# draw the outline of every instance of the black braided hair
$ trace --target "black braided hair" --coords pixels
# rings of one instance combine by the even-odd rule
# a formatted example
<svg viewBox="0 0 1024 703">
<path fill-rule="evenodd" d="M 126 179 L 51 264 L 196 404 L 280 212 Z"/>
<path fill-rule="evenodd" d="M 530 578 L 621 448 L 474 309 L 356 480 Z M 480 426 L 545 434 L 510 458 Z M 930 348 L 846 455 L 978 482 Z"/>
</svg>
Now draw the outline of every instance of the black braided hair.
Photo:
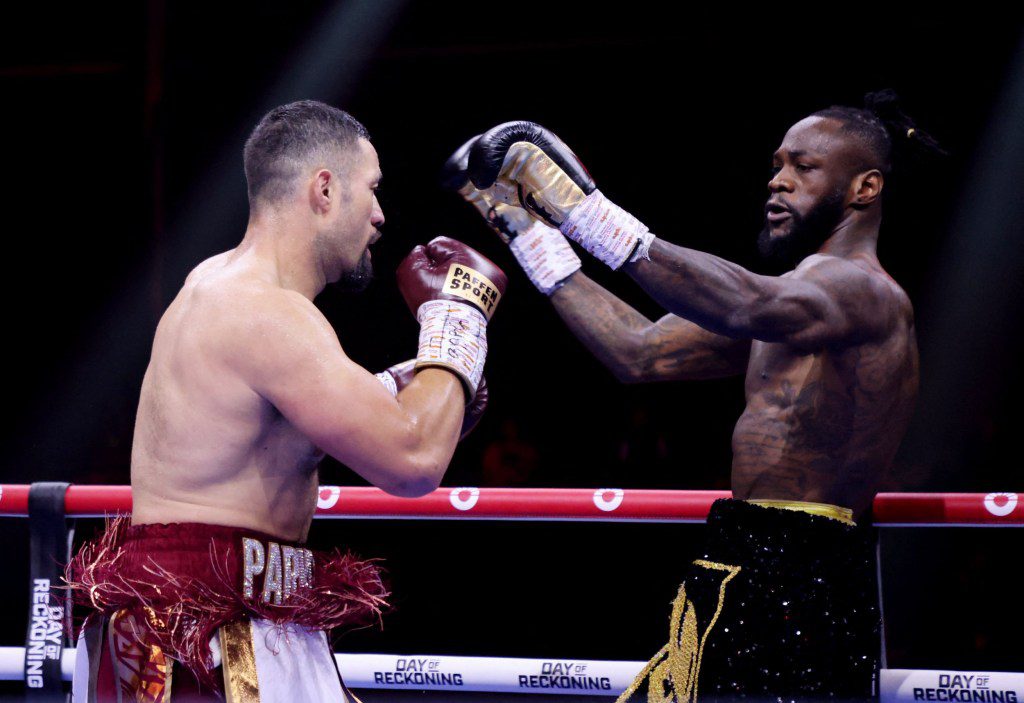
<svg viewBox="0 0 1024 703">
<path fill-rule="evenodd" d="M 812 115 L 840 120 L 845 128 L 853 136 L 860 139 L 866 148 L 865 168 L 877 168 L 887 175 L 892 171 L 894 152 L 899 153 L 903 152 L 942 156 L 948 155 L 932 136 L 920 129 L 900 107 L 898 95 L 891 88 L 865 94 L 863 108 L 833 105 Z"/>
</svg>

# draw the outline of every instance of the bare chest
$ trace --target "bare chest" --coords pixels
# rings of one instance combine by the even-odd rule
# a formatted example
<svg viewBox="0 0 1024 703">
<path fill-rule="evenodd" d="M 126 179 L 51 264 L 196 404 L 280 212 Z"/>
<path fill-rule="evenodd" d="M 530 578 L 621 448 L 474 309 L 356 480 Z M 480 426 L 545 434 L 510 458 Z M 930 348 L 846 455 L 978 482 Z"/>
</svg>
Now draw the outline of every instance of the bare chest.
<svg viewBox="0 0 1024 703">
<path fill-rule="evenodd" d="M 752 345 L 745 383 L 745 389 L 748 401 L 759 396 L 780 400 L 784 398 L 795 399 L 794 394 L 809 389 L 820 388 L 823 383 L 835 389 L 849 385 L 855 370 L 843 356 L 824 351 L 810 354 L 801 354 L 783 345 L 755 341 Z"/>
<path fill-rule="evenodd" d="M 746 381 L 747 408 L 736 430 L 757 435 L 775 437 L 781 444 L 791 448 L 796 445 L 812 445 L 821 449 L 834 450 L 847 444 L 855 432 L 860 399 L 857 389 L 857 362 L 850 354 L 825 351 L 803 355 L 783 345 L 755 342 L 752 346 Z"/>
<path fill-rule="evenodd" d="M 887 346 L 863 346 L 801 354 L 784 345 L 755 342 L 752 346 L 746 381 L 747 407 L 737 427 L 734 439 L 746 446 L 752 437 L 790 453 L 803 450 L 837 459 L 850 456 L 879 453 L 887 456 L 893 444 L 903 432 L 908 408 L 913 404 L 914 372 L 901 361 L 906 355 L 896 354 Z"/>
</svg>

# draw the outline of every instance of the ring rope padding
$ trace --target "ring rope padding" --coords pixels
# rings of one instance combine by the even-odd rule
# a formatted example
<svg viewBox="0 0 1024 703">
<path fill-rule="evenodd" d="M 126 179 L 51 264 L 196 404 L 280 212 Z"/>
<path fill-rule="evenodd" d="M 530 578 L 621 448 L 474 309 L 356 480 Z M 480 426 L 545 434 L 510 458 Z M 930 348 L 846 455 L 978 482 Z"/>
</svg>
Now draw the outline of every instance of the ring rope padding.
<svg viewBox="0 0 1024 703">
<path fill-rule="evenodd" d="M 703 522 L 714 500 L 732 497 L 728 491 L 701 491 L 614 489 L 493 488 L 460 487 L 439 489 L 419 498 L 395 497 L 373 487 L 342 487 L 325 485 L 320 488 L 316 518 L 378 519 L 478 519 L 501 520 L 666 522 Z M 1024 503 L 1018 492 L 996 493 L 880 493 L 873 502 L 872 519 L 876 526 L 1024 526 Z M 131 491 L 129 486 L 70 485 L 65 496 L 66 516 L 71 517 L 98 517 L 131 511 Z M 0 484 L 0 516 L 24 517 L 28 515 L 28 485 Z"/>
</svg>

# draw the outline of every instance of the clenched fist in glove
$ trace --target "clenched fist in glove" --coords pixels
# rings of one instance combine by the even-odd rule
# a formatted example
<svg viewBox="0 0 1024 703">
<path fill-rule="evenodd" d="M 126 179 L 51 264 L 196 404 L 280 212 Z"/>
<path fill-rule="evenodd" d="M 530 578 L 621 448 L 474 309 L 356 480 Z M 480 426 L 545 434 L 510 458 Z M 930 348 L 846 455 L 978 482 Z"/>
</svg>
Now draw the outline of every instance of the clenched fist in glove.
<svg viewBox="0 0 1024 703">
<path fill-rule="evenodd" d="M 476 208 L 492 228 L 510 248 L 513 254 L 531 281 L 544 294 L 549 295 L 562 286 L 567 278 L 581 268 L 581 262 L 564 237 L 557 231 L 516 205 L 509 204 L 496 197 L 490 191 L 476 189 L 470 180 L 467 171 L 470 150 L 478 137 L 474 137 L 461 146 L 446 162 L 442 171 L 442 182 L 445 187 L 455 191 Z"/>
<path fill-rule="evenodd" d="M 654 237 L 644 224 L 603 196 L 578 158 L 556 135 L 535 123 L 519 121 L 498 125 L 477 138 L 470 149 L 468 171 L 471 180 L 476 187 L 509 204 L 519 205 L 563 234 L 614 269 L 645 256 Z"/>
<path fill-rule="evenodd" d="M 419 245 L 402 261 L 397 270 L 398 286 L 407 304 L 420 323 L 420 336 L 415 368 L 440 367 L 449 370 L 462 380 L 469 400 L 475 399 L 482 377 L 487 348 L 486 326 L 507 286 L 507 278 L 503 271 L 485 257 L 466 245 L 448 237 L 437 237 L 425 246 Z"/>
</svg>

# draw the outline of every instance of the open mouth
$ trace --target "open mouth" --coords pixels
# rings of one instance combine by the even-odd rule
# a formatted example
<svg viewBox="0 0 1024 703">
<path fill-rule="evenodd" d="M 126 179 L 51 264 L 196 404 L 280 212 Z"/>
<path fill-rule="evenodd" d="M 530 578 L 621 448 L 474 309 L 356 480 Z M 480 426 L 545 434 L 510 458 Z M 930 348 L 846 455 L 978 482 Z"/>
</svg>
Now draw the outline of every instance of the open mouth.
<svg viewBox="0 0 1024 703">
<path fill-rule="evenodd" d="M 771 224 L 777 224 L 791 218 L 791 213 L 788 208 L 778 203 L 769 203 L 765 209 L 767 221 Z"/>
</svg>

